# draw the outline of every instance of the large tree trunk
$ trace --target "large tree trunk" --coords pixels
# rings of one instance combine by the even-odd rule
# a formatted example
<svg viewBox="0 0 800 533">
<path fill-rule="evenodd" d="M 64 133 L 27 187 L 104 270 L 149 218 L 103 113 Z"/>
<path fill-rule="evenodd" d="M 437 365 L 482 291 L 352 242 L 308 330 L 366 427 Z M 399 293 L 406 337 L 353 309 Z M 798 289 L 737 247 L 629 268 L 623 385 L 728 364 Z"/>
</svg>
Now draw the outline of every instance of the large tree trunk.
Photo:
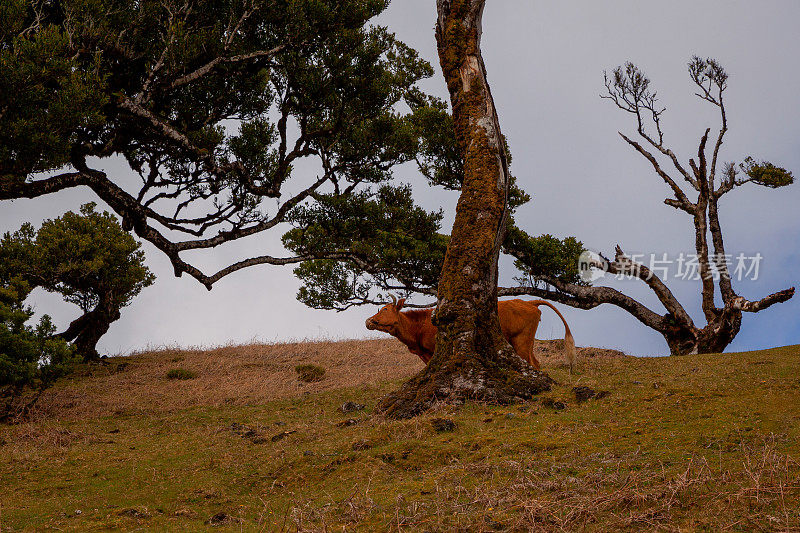
<svg viewBox="0 0 800 533">
<path fill-rule="evenodd" d="M 438 290 L 438 306 L 434 319 L 438 329 L 435 355 L 425 370 L 383 401 L 379 408 L 390 417 L 405 418 L 417 415 L 438 402 L 460 403 L 468 399 L 502 403 L 528 398 L 550 388 L 551 380 L 546 374 L 536 371 L 516 355 L 501 333 L 497 312 L 498 255 L 508 224 L 507 198 L 510 181 L 504 143 L 480 51 L 481 23 L 485 0 L 437 0 L 438 18 L 436 32 L 440 61 L 450 94 L 458 142 L 465 155 L 465 176 Z"/>
<path fill-rule="evenodd" d="M 670 355 L 676 356 L 715 353 L 722 353 L 733 341 L 740 330 L 742 321 L 742 313 L 738 311 L 721 310 L 707 326 L 701 329 L 684 325 L 669 329 L 663 335 L 670 349 Z"/>
</svg>

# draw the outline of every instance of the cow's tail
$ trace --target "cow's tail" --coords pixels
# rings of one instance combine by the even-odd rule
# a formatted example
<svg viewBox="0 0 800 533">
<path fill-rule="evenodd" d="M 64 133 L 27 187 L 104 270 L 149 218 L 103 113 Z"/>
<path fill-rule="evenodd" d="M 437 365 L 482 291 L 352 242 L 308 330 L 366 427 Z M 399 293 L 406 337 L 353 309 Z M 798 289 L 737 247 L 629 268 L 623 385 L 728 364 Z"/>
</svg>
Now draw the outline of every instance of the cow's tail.
<svg viewBox="0 0 800 533">
<path fill-rule="evenodd" d="M 563 323 L 565 328 L 565 335 L 564 339 L 566 360 L 570 368 L 570 373 L 573 369 L 576 361 L 576 349 L 573 336 L 567 322 L 564 317 L 557 308 L 550 303 L 544 300 L 537 300 L 529 302 L 535 306 L 544 305 L 552 309 L 559 316 Z"/>
</svg>

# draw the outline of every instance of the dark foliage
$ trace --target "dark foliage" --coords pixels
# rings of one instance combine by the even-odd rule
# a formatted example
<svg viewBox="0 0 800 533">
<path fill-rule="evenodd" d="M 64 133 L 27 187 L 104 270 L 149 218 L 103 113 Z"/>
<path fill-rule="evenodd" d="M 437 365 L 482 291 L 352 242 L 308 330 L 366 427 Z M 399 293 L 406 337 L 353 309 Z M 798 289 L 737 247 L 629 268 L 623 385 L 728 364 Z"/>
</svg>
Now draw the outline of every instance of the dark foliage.
<svg viewBox="0 0 800 533">
<path fill-rule="evenodd" d="M 18 277 L 9 278 L 4 275 L 0 277 L 0 420 L 8 420 L 24 416 L 37 400 L 41 392 L 53 384 L 57 378 L 69 372 L 77 361 L 73 348 L 64 340 L 53 337 L 55 329 L 47 315 L 43 316 L 37 325 L 33 326 L 28 324 L 34 313 L 30 307 L 23 304 L 31 289 L 25 281 Z"/>
<path fill-rule="evenodd" d="M 204 273 L 183 259 L 184 252 L 209 248 L 269 230 L 285 222 L 291 209 L 330 196 L 347 196 L 392 178 L 391 168 L 415 159 L 419 124 L 430 102 L 416 84 L 433 73 L 433 68 L 386 29 L 368 22 L 387 7 L 387 0 L 71 0 L 36 2 L 13 0 L 0 9 L 0 199 L 31 198 L 74 187 L 87 186 L 121 216 L 125 229 L 134 231 L 169 257 L 177 275 L 187 272 L 209 288 L 222 277 L 240 269 L 259 264 L 298 264 L 311 259 L 341 259 L 343 253 L 286 257 L 258 256 L 239 261 L 213 274 Z M 141 179 L 137 190 L 101 169 L 108 158 L 122 158 Z"/>
<path fill-rule="evenodd" d="M 97 358 L 96 344 L 112 322 L 120 317 L 120 309 L 128 305 L 146 287 L 152 284 L 155 278 L 144 263 L 144 253 L 135 239 L 122 229 L 116 217 L 106 212 L 96 212 L 94 204 L 85 204 L 80 213 L 68 212 L 61 217 L 45 221 L 37 232 L 31 224 L 24 224 L 17 232 L 5 234 L 0 242 L 0 274 L 8 278 L 19 276 L 32 288 L 38 287 L 59 294 L 68 302 L 78 305 L 84 314 L 73 322 L 67 330 L 60 335 L 63 339 L 74 342 L 79 354 L 87 358 Z"/>
</svg>

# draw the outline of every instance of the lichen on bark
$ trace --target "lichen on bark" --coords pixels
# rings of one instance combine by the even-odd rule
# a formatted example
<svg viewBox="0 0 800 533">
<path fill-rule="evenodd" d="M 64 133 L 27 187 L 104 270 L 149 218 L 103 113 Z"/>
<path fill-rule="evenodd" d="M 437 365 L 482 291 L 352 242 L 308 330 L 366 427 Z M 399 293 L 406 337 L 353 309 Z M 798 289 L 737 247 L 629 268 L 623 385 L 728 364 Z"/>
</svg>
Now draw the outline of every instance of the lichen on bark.
<svg viewBox="0 0 800 533">
<path fill-rule="evenodd" d="M 457 140 L 465 155 L 463 186 L 456 210 L 456 216 L 438 288 L 438 306 L 433 320 L 438 329 L 435 355 L 423 372 L 405 384 L 402 389 L 386 397 L 378 408 L 389 417 L 404 418 L 414 416 L 439 403 L 460 403 L 469 399 L 497 403 L 507 403 L 528 398 L 550 388 L 551 380 L 547 375 L 532 368 L 516 354 L 502 335 L 497 314 L 498 257 L 508 224 L 508 197 L 510 178 L 504 144 L 480 49 L 481 23 L 485 0 L 437 0 L 438 17 L 436 36 L 441 65 L 450 94 Z"/>
</svg>

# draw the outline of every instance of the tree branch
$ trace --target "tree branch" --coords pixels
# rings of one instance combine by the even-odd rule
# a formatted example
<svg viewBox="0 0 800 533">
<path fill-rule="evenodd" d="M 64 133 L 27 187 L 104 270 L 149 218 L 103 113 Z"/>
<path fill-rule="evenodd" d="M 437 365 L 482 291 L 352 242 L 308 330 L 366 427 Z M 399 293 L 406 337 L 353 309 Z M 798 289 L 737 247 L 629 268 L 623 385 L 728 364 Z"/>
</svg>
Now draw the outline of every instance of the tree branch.
<svg viewBox="0 0 800 533">
<path fill-rule="evenodd" d="M 604 303 L 596 299 L 580 298 L 564 292 L 552 290 L 538 286 L 520 286 L 518 287 L 502 287 L 498 289 L 498 297 L 529 295 L 565 304 L 575 308 L 586 310 L 593 309 Z"/>
<path fill-rule="evenodd" d="M 0 178 L 0 200 L 11 200 L 19 198 L 34 198 L 66 189 L 86 184 L 88 180 L 86 175 L 81 172 L 68 172 L 44 179 L 32 181 L 27 181 L 23 178 L 7 177 Z"/>
<path fill-rule="evenodd" d="M 181 251 L 186 250 L 211 248 L 229 241 L 237 240 L 269 229 L 285 221 L 287 215 L 291 209 L 310 196 L 322 185 L 329 180 L 329 176 L 326 174 L 300 193 L 283 203 L 274 216 L 270 219 L 248 227 L 227 231 L 222 231 L 214 237 L 202 240 L 184 241 L 176 243 L 177 249 Z"/>
<path fill-rule="evenodd" d="M 723 100 L 722 97 L 722 91 L 720 91 L 719 100 L 719 105 L 721 112 L 722 127 L 721 127 L 713 153 L 712 162 L 710 173 L 710 181 L 713 182 L 716 172 L 718 161 L 718 156 L 726 134 L 728 130 L 727 118 Z"/>
<path fill-rule="evenodd" d="M 775 304 L 785 302 L 791 299 L 795 293 L 795 288 L 791 288 L 770 295 L 756 302 L 750 301 L 738 295 L 731 303 L 730 306 L 731 309 L 754 313 L 764 310 Z"/>
<path fill-rule="evenodd" d="M 667 204 L 687 212 L 688 213 L 693 213 L 694 205 L 688 198 L 684 192 L 670 176 L 662 169 L 655 156 L 642 147 L 638 142 L 632 140 L 623 134 L 619 133 L 621 137 L 647 159 L 653 166 L 656 172 L 670 187 L 675 194 L 676 200 L 668 200 Z"/>
<path fill-rule="evenodd" d="M 204 76 L 222 64 L 230 64 L 246 62 L 255 59 L 271 57 L 279 53 L 287 48 L 288 44 L 282 44 L 269 50 L 255 51 L 247 54 L 243 54 L 229 57 L 218 57 L 212 60 L 190 73 L 180 77 L 172 82 L 168 88 L 174 89 L 192 82 Z"/>
<path fill-rule="evenodd" d="M 732 285 L 732 281 L 728 267 L 727 258 L 721 226 L 719 219 L 718 208 L 718 195 L 712 194 L 708 201 L 709 228 L 712 236 L 712 241 L 715 252 L 715 262 L 719 278 L 719 283 L 720 291 L 723 301 L 726 306 L 730 306 L 737 297 Z"/>
<path fill-rule="evenodd" d="M 538 279 L 556 290 L 533 286 L 519 287 L 500 290 L 499 294 L 504 296 L 519 295 L 529 295 L 543 298 L 581 309 L 591 309 L 603 304 L 609 304 L 614 305 L 628 312 L 643 324 L 662 333 L 669 331 L 670 327 L 668 320 L 632 298 L 611 287 L 597 286 L 584 286 L 562 282 L 552 277 L 543 277 Z"/>
<path fill-rule="evenodd" d="M 677 320 L 689 326 L 694 327 L 694 323 L 689 315 L 670 290 L 659 277 L 654 274 L 649 268 L 644 265 L 634 261 L 624 254 L 620 246 L 616 246 L 615 253 L 615 260 L 608 263 L 608 272 L 612 274 L 623 274 L 632 275 L 636 277 L 647 284 L 650 289 L 655 293 L 659 300 L 668 312 L 672 314 Z"/>
</svg>

